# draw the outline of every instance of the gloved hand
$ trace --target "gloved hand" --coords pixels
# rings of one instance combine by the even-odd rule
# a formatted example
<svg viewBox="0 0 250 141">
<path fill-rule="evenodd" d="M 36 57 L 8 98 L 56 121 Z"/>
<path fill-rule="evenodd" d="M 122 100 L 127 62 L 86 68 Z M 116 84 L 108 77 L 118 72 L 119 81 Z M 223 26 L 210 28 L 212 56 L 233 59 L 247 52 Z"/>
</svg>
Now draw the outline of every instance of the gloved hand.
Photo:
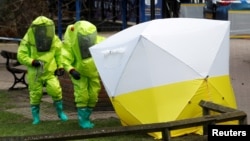
<svg viewBox="0 0 250 141">
<path fill-rule="evenodd" d="M 71 68 L 70 73 L 73 77 L 74 79 L 79 80 L 80 78 L 80 73 L 75 70 L 76 69 L 72 69 Z"/>
<path fill-rule="evenodd" d="M 32 66 L 37 67 L 41 66 L 41 65 L 40 61 L 36 60 L 33 60 L 32 62 Z"/>
<path fill-rule="evenodd" d="M 60 76 L 64 75 L 65 70 L 63 69 L 65 68 L 58 68 L 55 72 L 54 74 L 58 76 Z"/>
</svg>

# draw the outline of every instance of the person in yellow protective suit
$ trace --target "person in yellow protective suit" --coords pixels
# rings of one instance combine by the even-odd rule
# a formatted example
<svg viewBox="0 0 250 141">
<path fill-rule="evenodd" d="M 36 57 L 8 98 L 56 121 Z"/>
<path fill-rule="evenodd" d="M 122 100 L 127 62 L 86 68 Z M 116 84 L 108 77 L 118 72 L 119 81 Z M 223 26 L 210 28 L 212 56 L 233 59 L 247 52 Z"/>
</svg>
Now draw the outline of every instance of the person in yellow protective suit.
<svg viewBox="0 0 250 141">
<path fill-rule="evenodd" d="M 30 101 L 31 106 L 31 110 L 33 118 L 33 124 L 38 124 L 40 121 L 39 112 L 40 108 L 40 104 L 43 94 L 43 87 L 46 87 L 47 92 L 52 98 L 59 118 L 63 121 L 69 120 L 67 116 L 63 111 L 62 96 L 62 90 L 58 79 L 56 75 L 63 75 L 64 71 L 62 60 L 62 53 L 61 55 L 62 44 L 61 40 L 55 34 L 55 29 L 54 22 L 46 17 L 42 16 L 38 16 L 32 23 L 20 43 L 17 54 L 18 61 L 22 64 L 27 66 L 28 72 L 27 76 Z"/>
<path fill-rule="evenodd" d="M 90 120 L 90 115 L 98 100 L 98 95 L 100 91 L 101 87 L 100 81 L 99 74 L 89 51 L 89 47 L 102 41 L 105 39 L 104 37 L 97 35 L 97 31 L 96 26 L 91 23 L 87 21 L 78 21 L 74 24 L 68 26 L 64 35 L 63 48 L 63 64 L 65 69 L 70 75 L 71 80 L 74 86 L 74 93 L 75 101 L 77 109 L 79 124 L 81 128 L 93 128 L 94 124 Z"/>
</svg>

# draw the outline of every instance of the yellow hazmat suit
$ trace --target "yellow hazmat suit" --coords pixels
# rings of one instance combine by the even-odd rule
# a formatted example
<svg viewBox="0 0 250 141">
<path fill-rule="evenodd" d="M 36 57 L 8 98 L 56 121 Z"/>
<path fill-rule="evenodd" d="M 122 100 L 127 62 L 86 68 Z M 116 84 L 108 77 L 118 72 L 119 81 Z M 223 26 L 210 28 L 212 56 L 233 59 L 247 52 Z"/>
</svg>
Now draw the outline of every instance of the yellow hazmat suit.
<svg viewBox="0 0 250 141">
<path fill-rule="evenodd" d="M 89 47 L 100 42 L 104 40 L 105 38 L 97 35 L 97 31 L 96 26 L 91 23 L 87 21 L 79 21 L 74 24 L 68 26 L 64 35 L 63 50 L 63 63 L 65 70 L 69 73 L 74 86 L 74 94 L 76 106 L 78 110 L 79 123 L 82 128 L 91 128 L 95 125 L 89 121 L 89 117 L 98 100 L 98 95 L 100 91 L 101 87 L 100 81 L 99 74 L 92 58 L 89 51 Z"/>
<path fill-rule="evenodd" d="M 30 101 L 33 118 L 34 119 L 33 124 L 37 124 L 40 122 L 39 113 L 39 107 L 43 93 L 43 87 L 45 86 L 47 92 L 52 98 L 60 119 L 64 121 L 67 120 L 67 117 L 62 110 L 62 90 L 58 79 L 55 73 L 59 70 L 63 71 L 62 58 L 61 53 L 62 43 L 60 39 L 55 35 L 55 27 L 53 21 L 43 16 L 39 16 L 33 21 L 24 37 L 21 42 L 18 51 L 17 58 L 20 63 L 27 66 L 28 72 L 27 78 L 29 85 L 29 89 Z"/>
</svg>

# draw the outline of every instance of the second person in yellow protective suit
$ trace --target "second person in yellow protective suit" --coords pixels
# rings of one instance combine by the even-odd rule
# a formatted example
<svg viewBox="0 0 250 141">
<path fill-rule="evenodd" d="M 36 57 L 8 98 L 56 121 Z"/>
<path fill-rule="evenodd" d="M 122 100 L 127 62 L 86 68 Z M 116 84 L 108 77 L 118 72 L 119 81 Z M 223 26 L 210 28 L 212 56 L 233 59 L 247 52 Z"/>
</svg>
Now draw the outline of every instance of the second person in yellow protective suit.
<svg viewBox="0 0 250 141">
<path fill-rule="evenodd" d="M 74 86 L 74 93 L 75 101 L 77 109 L 79 123 L 80 127 L 85 128 L 93 128 L 94 124 L 90 120 L 90 116 L 92 111 L 96 104 L 98 99 L 98 95 L 101 88 L 99 74 L 92 58 L 89 51 L 89 47 L 94 46 L 92 45 L 97 44 L 106 38 L 97 35 L 97 31 L 96 26 L 91 23 L 87 21 L 77 21 L 76 23 L 68 26 L 64 35 L 63 48 L 63 63 L 65 70 L 69 73 Z"/>
</svg>

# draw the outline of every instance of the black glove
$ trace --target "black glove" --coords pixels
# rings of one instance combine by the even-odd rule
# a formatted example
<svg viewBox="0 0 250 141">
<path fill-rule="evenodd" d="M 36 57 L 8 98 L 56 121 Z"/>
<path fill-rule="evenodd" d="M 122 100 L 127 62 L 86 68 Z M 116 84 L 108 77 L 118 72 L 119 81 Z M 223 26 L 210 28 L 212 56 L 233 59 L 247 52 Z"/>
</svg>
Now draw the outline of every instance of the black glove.
<svg viewBox="0 0 250 141">
<path fill-rule="evenodd" d="M 64 75 L 65 70 L 63 69 L 65 68 L 61 68 L 57 69 L 54 73 L 55 75 L 60 76 Z"/>
<path fill-rule="evenodd" d="M 33 60 L 32 62 L 32 66 L 37 67 L 41 66 L 41 65 L 40 61 L 36 60 Z"/>
<path fill-rule="evenodd" d="M 78 72 L 74 69 L 70 70 L 70 72 L 71 76 L 72 75 L 74 79 L 79 80 L 80 78 L 80 73 Z"/>
</svg>

